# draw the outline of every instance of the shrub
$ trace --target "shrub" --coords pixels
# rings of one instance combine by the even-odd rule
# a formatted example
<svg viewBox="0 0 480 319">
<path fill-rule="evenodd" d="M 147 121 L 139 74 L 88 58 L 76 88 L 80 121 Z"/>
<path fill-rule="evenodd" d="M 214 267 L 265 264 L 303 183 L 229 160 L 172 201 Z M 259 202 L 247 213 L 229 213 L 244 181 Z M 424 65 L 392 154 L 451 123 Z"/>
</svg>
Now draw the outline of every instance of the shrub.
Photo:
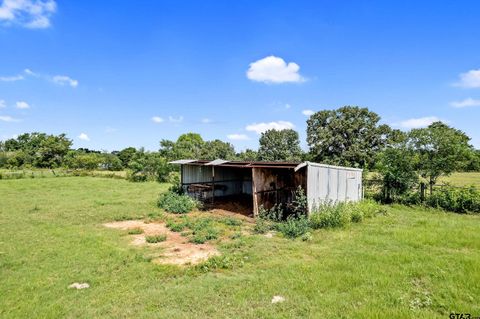
<svg viewBox="0 0 480 319">
<path fill-rule="evenodd" d="M 271 226 L 269 222 L 262 218 L 256 218 L 256 222 L 254 227 L 253 229 L 254 233 L 260 234 L 264 234 L 271 230 L 272 227 Z"/>
<path fill-rule="evenodd" d="M 167 237 L 165 234 L 161 234 L 159 235 L 154 235 L 146 236 L 146 242 L 149 243 L 157 243 L 165 241 Z"/>
<path fill-rule="evenodd" d="M 269 209 L 264 208 L 262 204 L 259 208 L 259 216 L 257 216 L 261 219 L 268 220 L 276 222 L 282 221 L 284 217 L 284 211 L 281 204 L 278 204 Z"/>
<path fill-rule="evenodd" d="M 172 213 L 182 214 L 187 213 L 198 207 L 198 202 L 195 200 L 185 195 L 181 195 L 172 192 L 168 192 L 161 195 L 157 203 L 158 207 L 162 208 L 166 211 Z"/>
<path fill-rule="evenodd" d="M 145 174 L 141 172 L 135 172 L 127 171 L 127 175 L 126 179 L 129 181 L 134 182 L 145 182 L 148 180 L 148 176 Z"/>
<path fill-rule="evenodd" d="M 440 208 L 445 210 L 454 212 L 459 213 L 466 213 L 470 212 L 475 213 L 480 213 L 480 191 L 473 187 L 474 186 L 466 188 L 454 188 L 448 187 L 437 190 L 430 196 L 427 198 L 426 203 L 429 206 L 436 208 Z"/>
<path fill-rule="evenodd" d="M 357 223 L 361 222 L 364 218 L 363 211 L 359 209 L 353 209 L 351 213 L 351 220 L 353 223 Z"/>
<path fill-rule="evenodd" d="M 134 229 L 129 229 L 128 232 L 129 235 L 135 235 L 142 234 L 144 232 L 143 229 L 139 228 L 132 228 Z"/>
<path fill-rule="evenodd" d="M 290 217 L 285 221 L 277 224 L 276 227 L 278 231 L 282 233 L 285 237 L 290 238 L 296 238 L 301 236 L 307 233 L 310 229 L 310 225 L 309 220 L 305 217 L 296 218 Z"/>
<path fill-rule="evenodd" d="M 316 211 L 311 214 L 310 219 L 311 224 L 312 228 L 316 229 L 321 228 L 327 228 L 344 227 L 351 221 L 352 217 L 350 204 L 346 203 L 340 203 L 335 205 L 328 204 L 324 204 L 318 207 Z"/>
</svg>

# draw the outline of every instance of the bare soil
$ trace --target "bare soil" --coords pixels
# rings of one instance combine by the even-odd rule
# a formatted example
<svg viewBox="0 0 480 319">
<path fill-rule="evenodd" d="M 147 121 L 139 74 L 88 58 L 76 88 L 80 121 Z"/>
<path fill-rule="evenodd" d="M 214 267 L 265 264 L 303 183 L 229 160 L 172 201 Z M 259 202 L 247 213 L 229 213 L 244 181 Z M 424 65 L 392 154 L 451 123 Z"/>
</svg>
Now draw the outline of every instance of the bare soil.
<svg viewBox="0 0 480 319">
<path fill-rule="evenodd" d="M 112 222 L 104 224 L 105 227 L 123 230 L 127 230 L 141 228 L 144 232 L 143 234 L 131 235 L 132 239 L 132 245 L 139 246 L 147 245 L 150 246 L 157 246 L 163 248 L 162 256 L 153 260 L 153 262 L 161 264 L 173 264 L 178 265 L 197 264 L 207 259 L 212 256 L 219 255 L 219 253 L 215 246 L 208 243 L 200 244 L 195 244 L 188 242 L 188 239 L 180 234 L 169 230 L 164 223 L 146 223 L 141 220 L 128 220 L 124 221 Z M 154 235 L 165 234 L 167 238 L 163 242 L 151 244 L 146 242 L 146 236 Z"/>
</svg>

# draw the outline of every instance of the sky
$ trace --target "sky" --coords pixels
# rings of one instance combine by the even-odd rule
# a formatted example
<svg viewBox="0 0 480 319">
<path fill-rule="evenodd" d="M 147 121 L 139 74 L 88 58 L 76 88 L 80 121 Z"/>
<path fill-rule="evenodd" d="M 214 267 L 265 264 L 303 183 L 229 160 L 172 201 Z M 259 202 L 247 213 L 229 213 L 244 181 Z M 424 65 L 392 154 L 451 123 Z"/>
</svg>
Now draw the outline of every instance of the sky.
<svg viewBox="0 0 480 319">
<path fill-rule="evenodd" d="M 480 34 L 480 1 L 180 1 L 108 1 L 0 0 L 0 141 L 25 132 L 67 133 L 77 147 L 111 151 L 131 146 L 157 150 L 161 139 L 176 139 L 181 133 L 198 132 L 205 140 L 219 139 L 231 142 L 239 150 L 257 147 L 260 133 L 268 129 L 292 128 L 299 131 L 302 147 L 306 149 L 306 121 L 313 112 L 348 105 L 367 107 L 381 116 L 382 122 L 403 130 L 427 126 L 431 122 L 441 120 L 467 133 L 475 147 L 480 148 Z"/>
</svg>

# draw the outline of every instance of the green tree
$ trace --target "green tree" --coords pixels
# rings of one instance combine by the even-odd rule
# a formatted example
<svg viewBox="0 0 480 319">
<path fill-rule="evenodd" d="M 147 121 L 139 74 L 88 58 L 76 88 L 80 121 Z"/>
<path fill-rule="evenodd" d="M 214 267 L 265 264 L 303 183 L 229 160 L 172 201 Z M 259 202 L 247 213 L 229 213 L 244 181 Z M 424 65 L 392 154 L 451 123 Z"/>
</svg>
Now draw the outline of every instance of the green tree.
<svg viewBox="0 0 480 319">
<path fill-rule="evenodd" d="M 417 163 L 417 169 L 421 177 L 427 180 L 430 187 L 431 194 L 434 186 L 440 176 L 449 174 L 464 167 L 473 149 L 469 142 L 470 138 L 463 132 L 453 128 L 441 122 L 434 122 L 426 128 L 414 129 L 409 133 L 409 146 L 415 151 L 418 158 Z"/>
<path fill-rule="evenodd" d="M 388 147 L 378 154 L 376 166 L 377 170 L 382 176 L 382 197 L 385 202 L 393 202 L 400 196 L 408 192 L 418 181 L 418 175 L 415 169 L 415 156 L 414 151 L 406 147 L 405 143 L 403 143 L 394 147 Z"/>
<path fill-rule="evenodd" d="M 387 125 L 379 125 L 380 116 L 366 108 L 362 108 L 355 106 L 345 106 L 336 110 L 326 110 L 320 111 L 312 115 L 307 121 L 307 142 L 309 146 L 311 158 L 316 161 L 332 164 L 359 167 L 373 167 L 376 154 L 392 141 L 396 142 L 403 138 L 403 134 L 397 130 L 393 130 Z"/>
<path fill-rule="evenodd" d="M 260 160 L 271 161 L 300 161 L 302 157 L 302 151 L 300 147 L 300 143 L 298 133 L 291 129 L 286 129 L 284 130 L 268 130 L 262 134 L 259 141 L 260 145 L 258 156 Z"/>
<path fill-rule="evenodd" d="M 258 160 L 258 152 L 250 149 L 246 149 L 246 150 L 241 152 L 236 155 L 237 159 L 241 160 L 242 161 L 254 161 Z"/>
<path fill-rule="evenodd" d="M 128 164 L 133 157 L 137 151 L 136 148 L 132 147 L 127 147 L 117 153 L 118 158 L 119 158 L 122 163 L 123 167 L 127 167 L 128 165 Z"/>
<path fill-rule="evenodd" d="M 203 148 L 205 143 L 200 134 L 194 133 L 187 133 L 179 136 L 176 142 L 168 140 L 162 140 L 160 143 L 160 154 L 169 160 L 188 159 L 200 159 L 202 155 Z"/>
<path fill-rule="evenodd" d="M 67 138 L 65 134 L 55 135 L 49 135 L 42 133 L 35 132 L 22 134 L 16 138 L 5 141 L 3 147 L 8 152 L 16 152 L 15 161 L 16 165 L 31 166 L 38 167 L 53 168 L 61 166 L 63 161 L 63 157 L 67 154 L 72 144 L 71 140 Z M 22 155 L 22 159 L 18 157 Z"/>
<path fill-rule="evenodd" d="M 208 141 L 203 144 L 201 156 L 202 159 L 212 160 L 217 159 L 234 160 L 236 156 L 235 155 L 235 151 L 233 145 L 227 142 L 224 142 L 217 139 L 212 141 Z"/>
</svg>

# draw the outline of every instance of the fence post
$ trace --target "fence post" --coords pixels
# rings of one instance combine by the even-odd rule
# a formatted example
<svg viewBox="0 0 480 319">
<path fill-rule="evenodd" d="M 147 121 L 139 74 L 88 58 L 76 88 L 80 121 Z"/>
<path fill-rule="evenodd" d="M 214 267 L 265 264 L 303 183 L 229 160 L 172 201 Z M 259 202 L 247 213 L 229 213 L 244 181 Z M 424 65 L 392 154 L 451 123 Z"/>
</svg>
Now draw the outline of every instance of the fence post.
<svg viewBox="0 0 480 319">
<path fill-rule="evenodd" d="M 425 200 L 425 193 L 426 187 L 425 183 L 421 182 L 423 183 L 420 183 L 420 197 L 422 202 L 426 201 Z"/>
</svg>

